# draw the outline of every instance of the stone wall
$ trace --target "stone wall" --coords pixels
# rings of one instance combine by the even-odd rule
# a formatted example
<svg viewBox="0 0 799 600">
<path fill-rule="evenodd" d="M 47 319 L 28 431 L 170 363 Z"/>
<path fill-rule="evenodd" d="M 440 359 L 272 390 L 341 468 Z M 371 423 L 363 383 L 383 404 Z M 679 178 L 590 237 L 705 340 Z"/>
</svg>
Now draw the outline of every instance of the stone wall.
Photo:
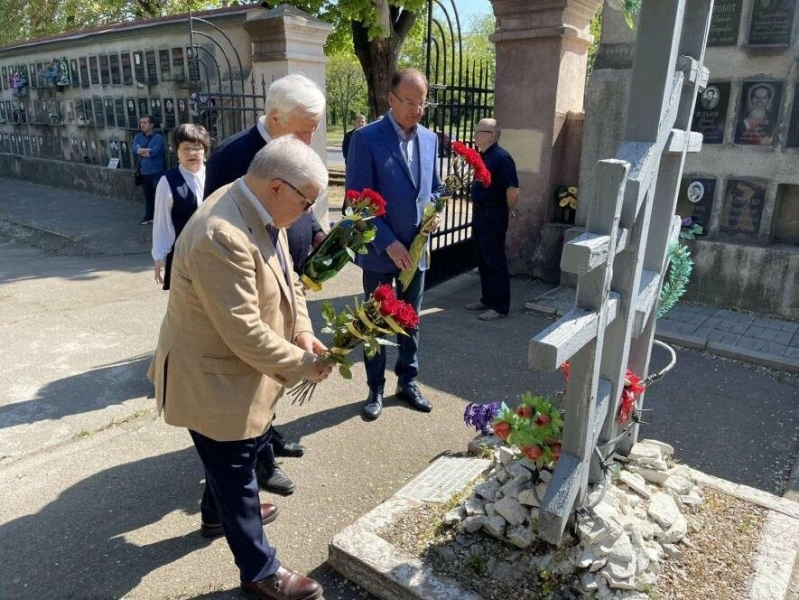
<svg viewBox="0 0 799 600">
<path fill-rule="evenodd" d="M 799 17 L 795 0 L 716 0 L 705 62 L 711 77 L 706 91 L 697 99 L 692 128 L 705 136 L 702 151 L 687 157 L 676 212 L 682 217 L 690 217 L 704 228 L 704 235 L 690 245 L 696 265 L 685 299 L 697 302 L 797 318 L 799 299 L 796 270 L 799 253 L 799 125 L 796 62 L 799 57 L 796 22 Z M 586 123 L 580 171 L 580 199 L 575 225 L 584 227 L 590 202 L 596 161 L 614 156 L 624 133 L 629 81 L 634 53 L 635 32 L 625 27 L 621 14 L 605 6 L 602 41 L 589 82 L 586 101 Z M 760 119 L 752 116 L 754 92 L 767 99 Z M 574 277 L 561 276 L 562 285 L 575 285 Z M 567 240 L 577 234 L 577 228 L 566 233 Z"/>
</svg>

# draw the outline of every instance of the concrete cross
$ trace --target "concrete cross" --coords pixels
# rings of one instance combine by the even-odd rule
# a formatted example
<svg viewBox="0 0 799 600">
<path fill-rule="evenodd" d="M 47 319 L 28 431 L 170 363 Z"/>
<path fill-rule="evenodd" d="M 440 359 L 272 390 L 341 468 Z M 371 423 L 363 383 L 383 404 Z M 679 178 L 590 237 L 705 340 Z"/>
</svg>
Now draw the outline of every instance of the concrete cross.
<svg viewBox="0 0 799 600">
<path fill-rule="evenodd" d="M 644 0 L 640 14 L 625 136 L 614 159 L 599 161 L 596 176 L 596 200 L 589 210 L 586 232 L 564 246 L 560 268 L 578 276 L 575 309 L 530 341 L 529 366 L 550 372 L 570 360 L 571 374 L 565 397 L 565 419 L 562 452 L 539 512 L 539 536 L 557 545 L 573 512 L 584 507 L 590 484 L 603 484 L 607 477 L 599 462 L 615 452 L 626 453 L 637 438 L 637 425 L 617 443 L 621 428 L 616 421 L 626 368 L 645 378 L 650 360 L 657 303 L 667 265 L 667 247 L 678 238 L 680 223 L 674 212 L 686 153 L 701 150 L 702 136 L 689 130 L 696 96 L 707 85 L 708 73 L 703 63 L 713 0 Z M 636 405 L 640 410 L 643 394 Z"/>
</svg>

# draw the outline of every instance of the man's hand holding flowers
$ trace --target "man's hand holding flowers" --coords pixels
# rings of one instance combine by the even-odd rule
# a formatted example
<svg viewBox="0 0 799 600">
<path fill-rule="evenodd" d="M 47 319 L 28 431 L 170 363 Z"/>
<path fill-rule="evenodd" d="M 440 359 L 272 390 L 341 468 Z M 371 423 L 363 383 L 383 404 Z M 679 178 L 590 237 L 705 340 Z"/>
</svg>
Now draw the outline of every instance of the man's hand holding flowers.
<svg viewBox="0 0 799 600">
<path fill-rule="evenodd" d="M 455 141 L 450 145 L 455 157 L 450 166 L 450 172 L 445 180 L 445 194 L 436 199 L 425 207 L 420 228 L 408 251 L 410 264 L 403 260 L 394 262 L 402 270 L 398 280 L 402 283 L 403 291 L 407 289 L 419 266 L 422 257 L 428 250 L 428 244 L 429 236 L 437 230 L 440 224 L 441 216 L 446 207 L 448 197 L 456 194 L 469 187 L 473 178 L 488 187 L 491 181 L 491 175 L 478 152 L 466 146 L 462 143 Z M 389 251 L 390 257 L 394 258 Z"/>
</svg>

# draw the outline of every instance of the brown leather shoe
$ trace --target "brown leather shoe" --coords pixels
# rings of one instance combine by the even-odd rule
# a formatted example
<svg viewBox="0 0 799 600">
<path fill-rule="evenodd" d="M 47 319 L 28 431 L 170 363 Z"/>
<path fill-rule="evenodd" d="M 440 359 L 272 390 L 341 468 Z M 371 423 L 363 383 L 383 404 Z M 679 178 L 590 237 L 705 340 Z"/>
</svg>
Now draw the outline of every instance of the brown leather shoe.
<svg viewBox="0 0 799 600">
<path fill-rule="evenodd" d="M 273 504 L 268 503 L 264 503 L 260 505 L 262 517 L 262 521 L 264 525 L 271 523 L 276 520 L 279 512 L 279 508 Z M 209 524 L 201 523 L 201 535 L 206 538 L 215 538 L 223 535 L 224 533 L 221 523 L 219 524 Z"/>
<path fill-rule="evenodd" d="M 257 582 L 241 582 L 241 589 L 247 597 L 263 600 L 313 600 L 318 598 L 322 595 L 323 589 L 316 581 L 281 566 L 275 574 Z"/>
</svg>

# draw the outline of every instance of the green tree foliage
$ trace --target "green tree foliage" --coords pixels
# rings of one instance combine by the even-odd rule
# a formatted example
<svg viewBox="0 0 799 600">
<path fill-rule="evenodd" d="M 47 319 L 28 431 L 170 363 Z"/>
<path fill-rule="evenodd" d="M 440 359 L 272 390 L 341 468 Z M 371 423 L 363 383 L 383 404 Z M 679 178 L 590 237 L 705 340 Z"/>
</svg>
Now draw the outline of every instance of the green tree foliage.
<svg viewBox="0 0 799 600">
<path fill-rule="evenodd" d="M 228 0 L 1 0 L 0 5 L 0 22 L 4 23 L 4 27 L 0 30 L 0 46 L 72 31 L 77 31 L 121 22 L 183 13 L 192 10 L 203 10 L 220 7 L 232 3 Z"/>
<path fill-rule="evenodd" d="M 367 104 L 366 87 L 366 81 L 362 70 L 357 60 L 352 52 L 337 52 L 331 56 L 326 69 L 327 91 L 327 108 L 331 123 L 336 124 L 340 121 L 344 134 L 348 129 L 353 114 L 360 112 L 365 112 Z"/>
</svg>

